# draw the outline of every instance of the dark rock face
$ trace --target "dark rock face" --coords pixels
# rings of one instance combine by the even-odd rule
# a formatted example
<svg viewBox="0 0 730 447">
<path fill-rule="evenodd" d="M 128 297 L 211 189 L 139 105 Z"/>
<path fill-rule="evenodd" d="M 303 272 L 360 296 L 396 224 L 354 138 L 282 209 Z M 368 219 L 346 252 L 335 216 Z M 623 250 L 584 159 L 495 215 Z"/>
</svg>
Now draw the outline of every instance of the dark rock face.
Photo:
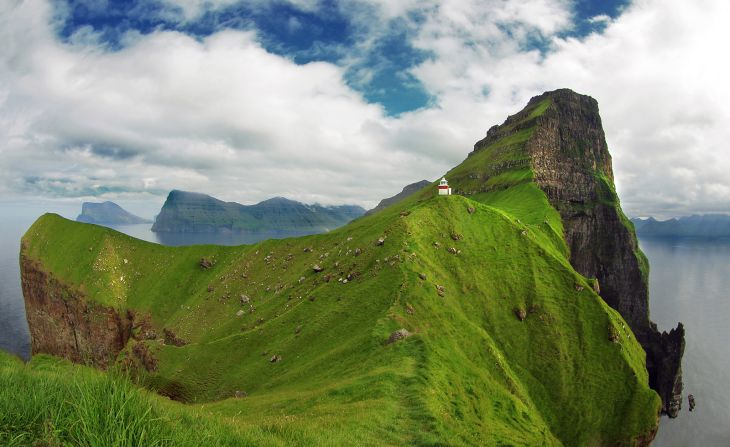
<svg viewBox="0 0 730 447">
<path fill-rule="evenodd" d="M 426 187 L 431 185 L 431 181 L 423 180 L 406 186 L 402 190 L 402 191 L 394 196 L 381 200 L 375 208 L 369 210 L 364 214 L 368 215 L 379 211 L 403 200 Z"/>
<path fill-rule="evenodd" d="M 508 118 L 503 125 L 491 128 L 486 137 L 475 145 L 475 152 L 510 134 L 524 129 L 535 128 L 525 146 L 536 182 L 546 195 L 552 206 L 560 212 L 564 228 L 564 236 L 570 251 L 570 260 L 575 269 L 587 278 L 596 278 L 600 285 L 601 297 L 624 317 L 646 351 L 650 383 L 662 399 L 664 412 L 671 417 L 676 416 L 681 402 L 681 359 L 684 348 L 684 330 L 681 324 L 669 333 L 660 333 L 649 318 L 648 293 L 648 263 L 639 248 L 632 226 L 621 210 L 619 201 L 614 189 L 612 166 L 596 100 L 567 89 L 561 89 L 532 98 L 524 110 Z M 533 119 L 528 119 L 533 110 L 546 101 L 550 103 L 543 113 Z"/>
<path fill-rule="evenodd" d="M 68 359 L 72 361 L 104 369 L 113 364 L 119 352 L 124 348 L 132 333 L 133 317 L 130 313 L 119 313 L 115 309 L 88 303 L 82 293 L 64 284 L 42 269 L 40 265 L 21 256 L 21 279 L 32 344 L 32 354 L 45 353 Z"/>
</svg>

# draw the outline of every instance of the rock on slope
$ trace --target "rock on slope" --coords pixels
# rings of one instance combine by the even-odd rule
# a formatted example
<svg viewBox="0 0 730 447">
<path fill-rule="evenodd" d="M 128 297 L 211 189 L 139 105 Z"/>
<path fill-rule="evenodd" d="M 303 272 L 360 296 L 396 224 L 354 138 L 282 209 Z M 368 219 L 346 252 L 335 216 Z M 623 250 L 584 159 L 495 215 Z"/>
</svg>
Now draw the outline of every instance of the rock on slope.
<svg viewBox="0 0 730 447">
<path fill-rule="evenodd" d="M 330 233 L 237 247 L 164 247 L 129 238 L 112 230 L 75 224 L 53 215 L 42 216 L 25 234 L 20 259 L 31 334 L 58 325 L 57 336 L 33 344 L 34 353 L 45 352 L 104 367 L 114 360 L 135 372 L 139 382 L 163 395 L 188 403 L 206 402 L 206 411 L 227 416 L 241 415 L 249 426 L 268 427 L 276 420 L 276 432 L 317 432 L 346 444 L 405 445 L 648 445 L 657 431 L 661 400 L 650 388 L 644 353 L 625 319 L 598 296 L 598 282 L 579 273 L 571 262 L 568 223 L 538 183 L 527 147 L 541 116 L 551 117 L 550 107 L 569 107 L 548 97 L 529 107 L 523 120 L 511 120 L 512 130 L 501 128 L 490 132 L 495 140 L 480 148 L 446 176 L 462 196 L 437 196 L 431 188 Z M 102 322 L 95 325 L 78 322 L 78 317 Z M 585 213 L 591 213 L 591 195 L 587 195 Z M 615 194 L 605 199 L 616 207 Z M 603 276 L 602 289 L 612 280 Z"/>
<path fill-rule="evenodd" d="M 391 197 L 381 200 L 376 207 L 366 212 L 365 215 L 375 213 L 392 205 L 401 201 L 432 184 L 427 179 L 407 185 L 403 188 L 401 192 Z"/>
<path fill-rule="evenodd" d="M 225 231 L 238 232 L 257 232 L 310 234 L 328 231 L 341 226 L 364 213 L 364 209 L 358 206 L 351 205 L 333 206 L 309 205 L 279 197 L 266 200 L 254 205 L 247 206 L 232 202 L 224 202 L 204 194 L 173 190 L 169 194 L 152 228 L 156 232 L 175 232 L 208 233 Z"/>
<path fill-rule="evenodd" d="M 137 216 L 130 213 L 115 203 L 110 201 L 100 203 L 86 202 L 82 203 L 82 213 L 75 219 L 79 222 L 106 225 L 118 225 L 137 224 L 150 223 L 151 221 Z"/>
</svg>

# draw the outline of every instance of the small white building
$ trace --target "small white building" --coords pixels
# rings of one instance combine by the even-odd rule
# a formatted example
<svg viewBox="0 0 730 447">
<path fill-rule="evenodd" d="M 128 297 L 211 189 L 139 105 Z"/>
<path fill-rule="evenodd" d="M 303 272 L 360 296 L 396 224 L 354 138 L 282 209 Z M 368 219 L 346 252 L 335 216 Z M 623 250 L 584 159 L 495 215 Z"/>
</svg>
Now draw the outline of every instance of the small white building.
<svg viewBox="0 0 730 447">
<path fill-rule="evenodd" d="M 445 178 L 442 178 L 439 184 L 438 189 L 439 195 L 451 195 L 451 189 L 448 184 L 447 180 Z"/>
</svg>

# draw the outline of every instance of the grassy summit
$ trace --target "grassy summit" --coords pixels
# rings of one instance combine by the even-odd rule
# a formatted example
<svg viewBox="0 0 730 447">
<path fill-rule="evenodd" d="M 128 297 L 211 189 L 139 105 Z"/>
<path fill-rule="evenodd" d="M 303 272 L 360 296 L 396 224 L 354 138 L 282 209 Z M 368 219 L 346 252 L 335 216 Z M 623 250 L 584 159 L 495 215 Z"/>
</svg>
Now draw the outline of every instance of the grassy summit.
<svg viewBox="0 0 730 447">
<path fill-rule="evenodd" d="M 140 423 L 172 444 L 194 444 L 189 432 L 198 430 L 208 444 L 294 445 L 627 445 L 643 443 L 656 430 L 660 399 L 649 387 L 644 352 L 623 319 L 592 290 L 592 283 L 571 267 L 560 216 L 533 180 L 531 170 L 520 151 L 530 133 L 529 122 L 550 104 L 535 107 L 520 130 L 475 153 L 446 175 L 459 190 L 467 191 L 475 172 L 489 173 L 489 186 L 465 196 L 438 197 L 432 186 L 395 205 L 326 234 L 233 247 L 207 246 L 165 247 L 140 241 L 106 228 L 70 222 L 53 214 L 42 216 L 23 238 L 22 262 L 48 274 L 37 287 L 70 306 L 85 300 L 91 309 L 108 306 L 124 316 L 133 310 L 135 329 L 114 362 L 132 370 L 134 380 L 176 402 L 124 385 L 124 381 L 37 356 L 28 367 L 0 358 L 0 387 L 22 382 L 25 391 L 42 386 L 55 391 L 38 407 L 51 408 L 32 420 L 32 404 L 20 412 L 28 423 L 12 425 L 0 418 L 0 432 L 10 437 L 72 439 L 65 417 L 52 416 L 48 411 L 71 412 L 51 397 L 98 386 L 119 387 L 121 396 L 132 396 Z M 0 414 L 12 401 L 0 392 Z M 389 343 L 400 328 L 411 335 Z M 71 371 L 89 379 L 73 381 Z M 93 351 L 85 351 L 89 362 L 94 364 Z"/>
</svg>

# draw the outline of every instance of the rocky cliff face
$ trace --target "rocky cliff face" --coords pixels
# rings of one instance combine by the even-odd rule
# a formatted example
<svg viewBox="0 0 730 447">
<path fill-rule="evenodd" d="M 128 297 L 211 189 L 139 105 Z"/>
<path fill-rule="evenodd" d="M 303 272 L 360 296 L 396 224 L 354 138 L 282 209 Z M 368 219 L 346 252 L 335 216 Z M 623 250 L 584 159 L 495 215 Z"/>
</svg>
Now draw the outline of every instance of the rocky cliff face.
<svg viewBox="0 0 730 447">
<path fill-rule="evenodd" d="M 125 346 L 131 335 L 132 325 L 132 315 L 126 312 L 119 313 L 114 309 L 91 303 L 86 300 L 81 292 L 63 283 L 45 271 L 40 264 L 21 256 L 21 280 L 32 344 L 32 354 L 45 353 L 69 359 L 74 362 L 86 364 L 104 369 L 113 364 L 118 354 Z"/>
<path fill-rule="evenodd" d="M 488 147 L 508 135 L 529 129 L 531 134 L 524 147 L 536 182 L 546 195 L 552 206 L 558 210 L 563 222 L 565 239 L 570 251 L 570 260 L 575 269 L 586 277 L 598 279 L 602 298 L 622 315 L 638 338 L 647 353 L 647 368 L 650 374 L 650 383 L 663 400 L 663 411 L 670 416 L 676 416 L 681 404 L 681 360 L 684 348 L 684 330 L 681 323 L 669 333 L 660 333 L 649 317 L 648 292 L 648 263 L 640 250 L 631 224 L 623 214 L 614 188 L 612 167 L 596 99 L 566 89 L 561 89 L 532 98 L 523 111 L 508 118 L 503 125 L 491 128 L 486 137 L 475 145 L 475 152 Z M 534 113 L 539 106 L 546 107 L 540 114 Z"/>
</svg>

